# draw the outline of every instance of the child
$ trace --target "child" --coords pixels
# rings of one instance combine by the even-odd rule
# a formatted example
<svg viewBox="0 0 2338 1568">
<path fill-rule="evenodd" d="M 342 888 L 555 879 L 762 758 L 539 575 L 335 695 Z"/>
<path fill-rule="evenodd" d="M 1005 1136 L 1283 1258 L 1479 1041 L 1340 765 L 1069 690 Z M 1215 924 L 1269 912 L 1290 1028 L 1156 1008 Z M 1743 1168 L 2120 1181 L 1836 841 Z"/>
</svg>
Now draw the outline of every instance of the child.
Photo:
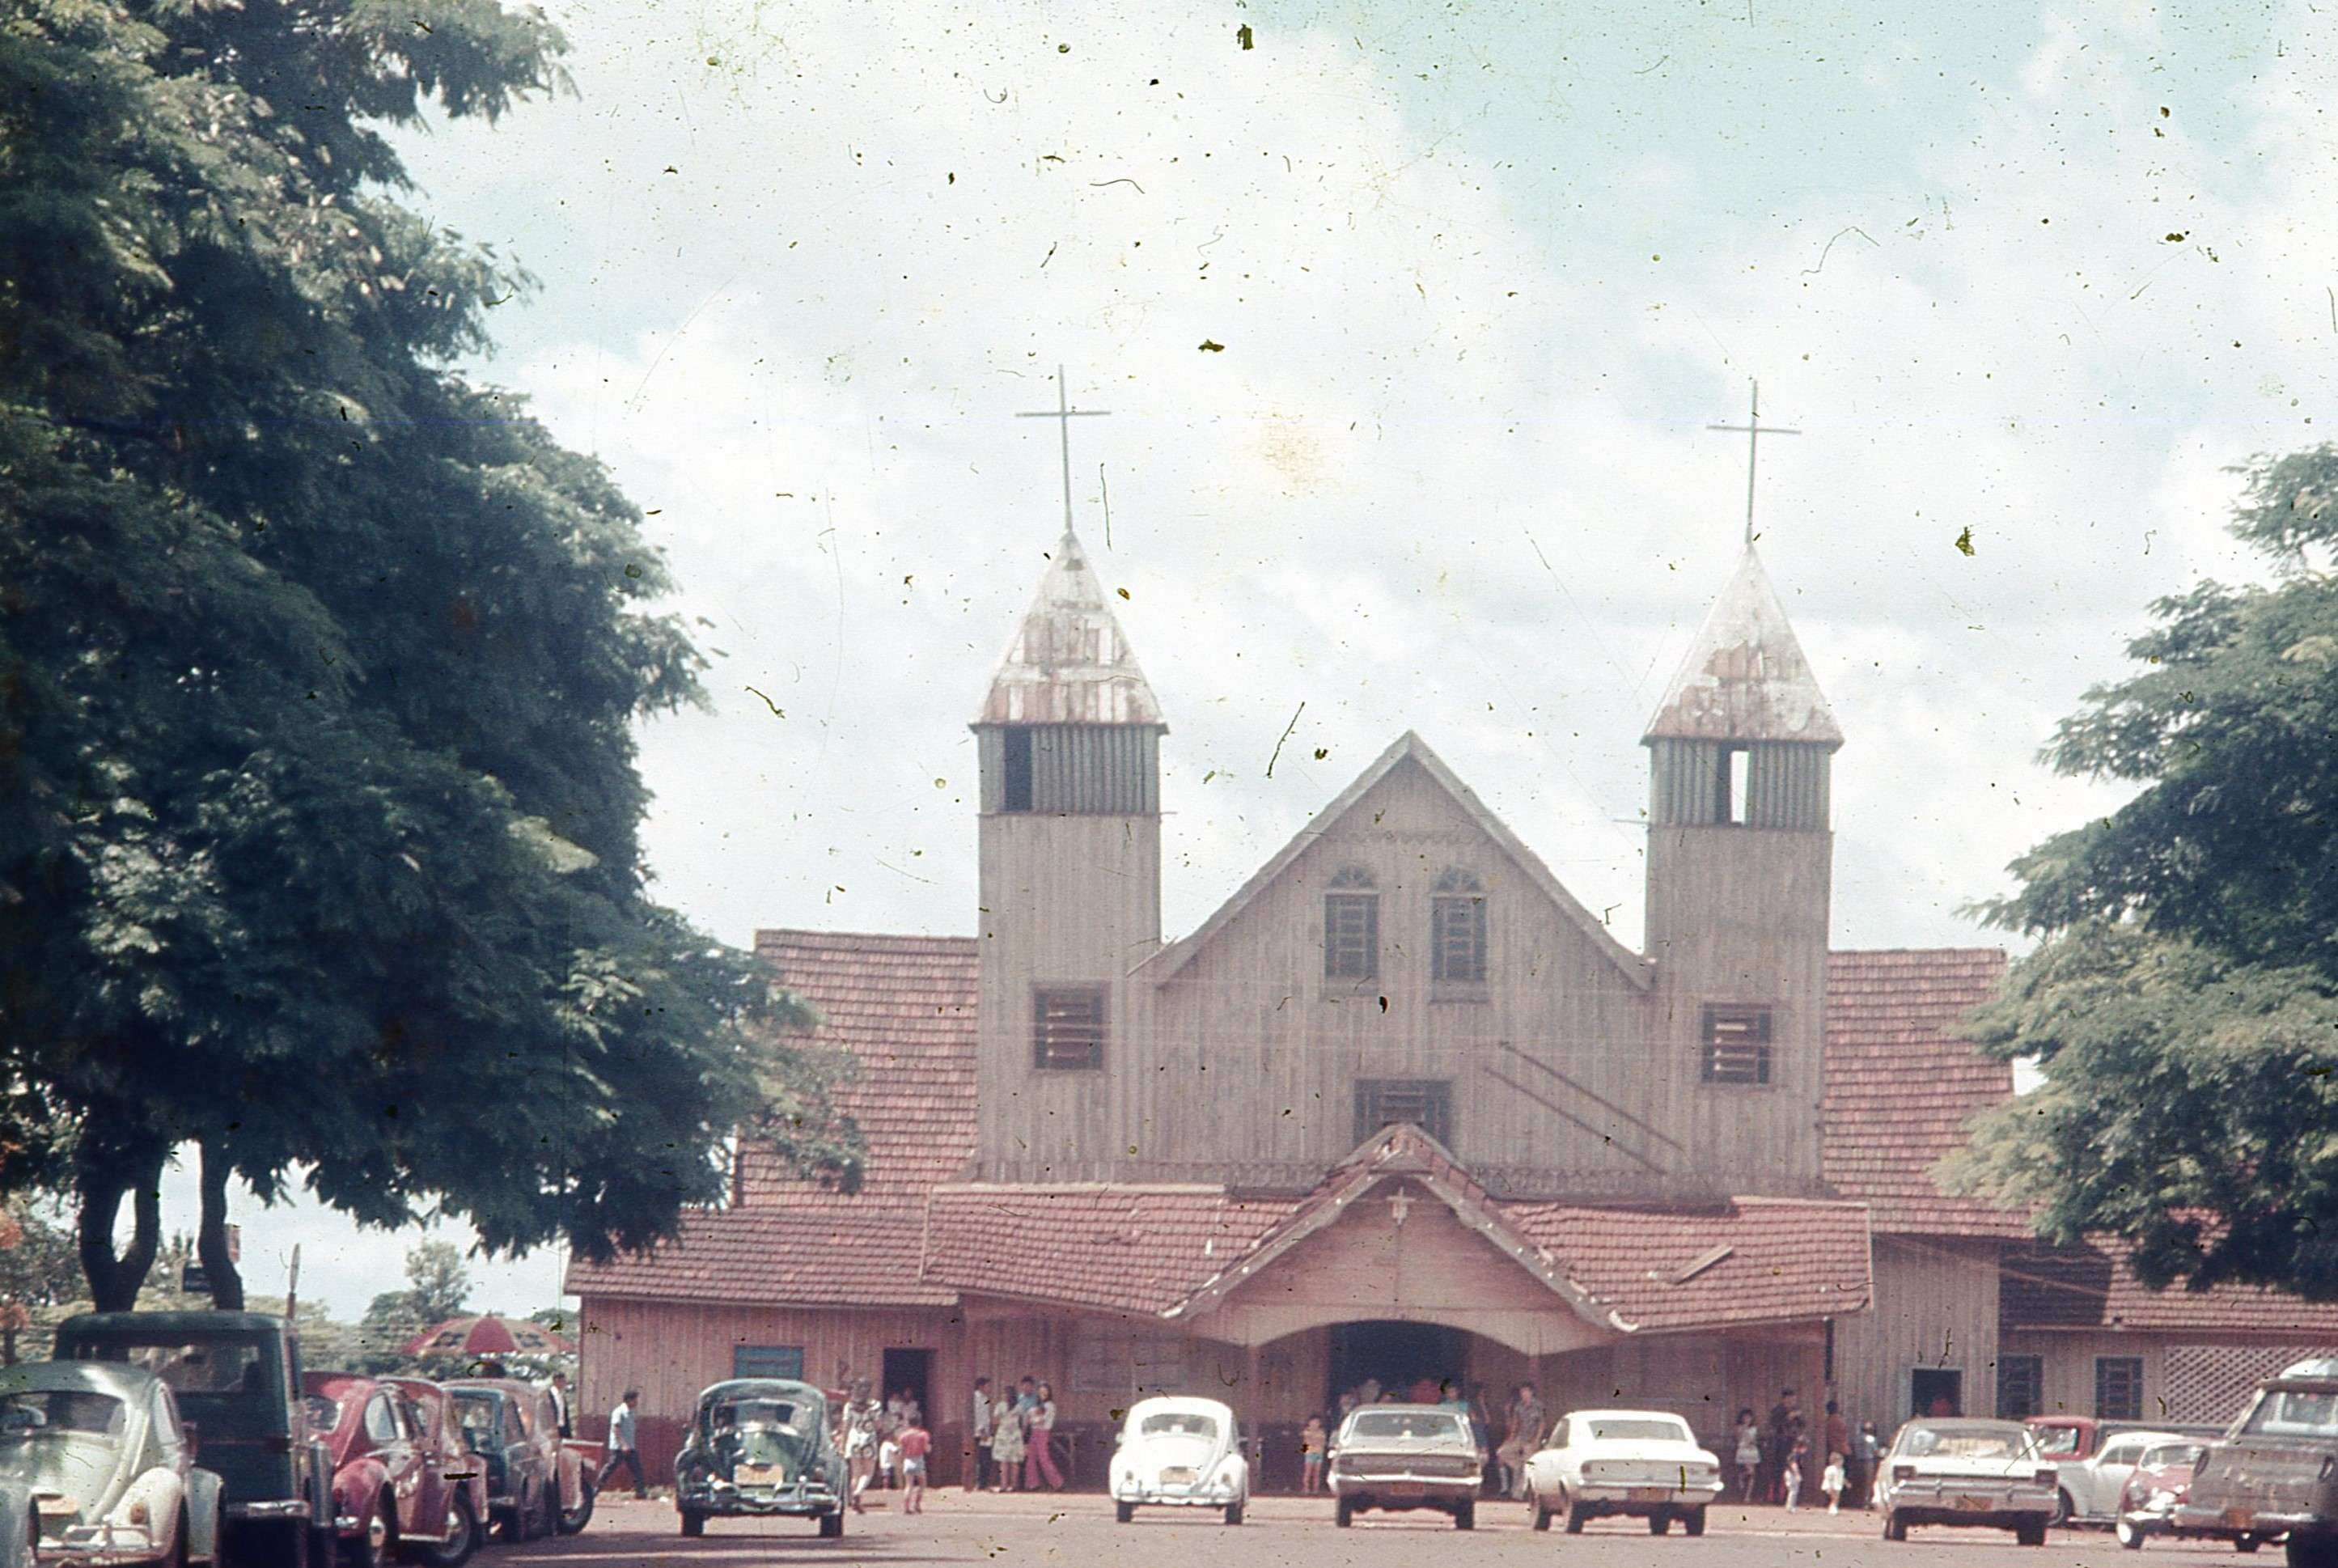
<svg viewBox="0 0 2338 1568">
<path fill-rule="evenodd" d="M 1320 1416 L 1311 1415 L 1304 1425 L 1301 1436 L 1302 1462 L 1302 1494 L 1311 1495 L 1321 1492 L 1323 1468 L 1326 1434 Z"/>
<path fill-rule="evenodd" d="M 1831 1453 L 1820 1484 L 1828 1499 L 1828 1514 L 1839 1514 L 1841 1499 L 1847 1484 L 1843 1456 L 1841 1453 Z"/>
<path fill-rule="evenodd" d="M 1783 1508 L 1789 1512 L 1797 1511 L 1809 1451 L 1807 1441 L 1797 1439 L 1793 1444 L 1787 1459 L 1783 1478 L 1784 1490 Z"/>
<path fill-rule="evenodd" d="M 921 1514 L 927 1480 L 928 1458 L 931 1445 L 931 1435 L 922 1425 L 912 1405 L 912 1411 L 898 1439 L 904 1480 L 903 1514 Z"/>
</svg>

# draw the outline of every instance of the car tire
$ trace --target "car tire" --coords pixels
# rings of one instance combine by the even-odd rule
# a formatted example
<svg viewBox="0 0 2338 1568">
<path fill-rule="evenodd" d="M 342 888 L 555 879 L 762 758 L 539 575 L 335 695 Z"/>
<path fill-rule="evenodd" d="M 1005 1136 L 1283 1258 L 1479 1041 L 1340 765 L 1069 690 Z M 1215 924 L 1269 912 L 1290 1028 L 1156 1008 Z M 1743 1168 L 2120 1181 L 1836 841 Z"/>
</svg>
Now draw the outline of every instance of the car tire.
<svg viewBox="0 0 2338 1568">
<path fill-rule="evenodd" d="M 1565 1533 L 1581 1534 L 1590 1516 L 1580 1504 L 1577 1504 L 1562 1490 L 1559 1505 L 1565 1515 Z"/>
<path fill-rule="evenodd" d="M 392 1533 L 387 1507 L 383 1500 L 377 1498 L 362 1531 L 354 1540 L 345 1543 L 343 1556 L 349 1568 L 384 1568 L 392 1555 L 391 1547 Z"/>
<path fill-rule="evenodd" d="M 1692 1537 L 1700 1537 L 1704 1533 L 1706 1523 L 1706 1509 L 1701 1506 L 1689 1511 L 1683 1517 L 1684 1533 Z"/>
<path fill-rule="evenodd" d="M 2259 1537 L 2250 1535 L 2237 1538 L 2235 1543 L 2235 1552 L 2245 1553 L 2256 1552 L 2262 1543 Z"/>
<path fill-rule="evenodd" d="M 1886 1511 L 1882 1523 L 1882 1538 L 1888 1542 L 1904 1542 L 1907 1538 L 1908 1524 L 1901 1511 L 1894 1509 Z"/>
<path fill-rule="evenodd" d="M 422 1547 L 423 1560 L 432 1568 L 459 1568 L 475 1552 L 478 1543 L 479 1529 L 467 1492 L 457 1490 L 452 1494 L 447 1517 L 443 1524 L 443 1540 Z"/>
<path fill-rule="evenodd" d="M 1125 1524 L 1132 1523 L 1135 1513 L 1135 1504 L 1125 1502 L 1116 1502 L 1115 1507 L 1115 1521 L 1119 1524 Z"/>
<path fill-rule="evenodd" d="M 1453 1523 L 1457 1530 L 1474 1531 L 1475 1520 L 1474 1499 L 1458 1504 L 1453 1512 Z"/>
<path fill-rule="evenodd" d="M 1526 1500 L 1530 1512 L 1531 1528 L 1536 1531 L 1546 1532 L 1549 1530 L 1552 1521 L 1552 1513 L 1544 1504 L 1538 1494 L 1529 1486 L 1527 1492 Z"/>
<path fill-rule="evenodd" d="M 829 1539 L 840 1538 L 844 1534 L 845 1520 L 845 1511 L 840 1507 L 835 1511 L 820 1516 L 818 1524 L 818 1533 L 820 1538 Z"/>
<path fill-rule="evenodd" d="M 1648 1533 L 1652 1535 L 1665 1535 L 1669 1533 L 1671 1520 L 1669 1515 L 1661 1512 L 1648 1515 L 1647 1522 Z"/>
<path fill-rule="evenodd" d="M 178 1513 L 176 1523 L 176 1537 L 173 1550 L 160 1561 L 175 1568 L 190 1568 L 191 1557 L 191 1531 L 189 1519 L 183 1507 Z"/>
<path fill-rule="evenodd" d="M 679 1534 L 685 1538 L 699 1538 L 704 1534 L 705 1519 L 703 1514 L 689 1509 L 681 1509 L 679 1513 Z"/>
<path fill-rule="evenodd" d="M 1335 1524 L 1337 1527 L 1347 1528 L 1352 1525 L 1354 1510 L 1351 1503 L 1345 1499 L 1338 1499 L 1335 1504 Z"/>
<path fill-rule="evenodd" d="M 2014 1533 L 2018 1544 L 2027 1547 L 2041 1547 L 2047 1543 L 2048 1528 L 2044 1522 L 2017 1525 Z"/>
<path fill-rule="evenodd" d="M 1224 1509 L 1223 1523 L 1228 1526 L 1239 1525 L 1243 1522 L 1244 1513 L 1244 1505 L 1242 1501 L 1228 1504 Z"/>
<path fill-rule="evenodd" d="M 2072 1522 L 2076 1514 L 2074 1502 L 2067 1489 L 2058 1490 L 2054 1510 L 2049 1521 L 2050 1524 L 2057 1527 L 2068 1526 Z"/>
<path fill-rule="evenodd" d="M 575 1535 L 585 1529 L 593 1517 L 597 1502 L 597 1491 L 589 1474 L 583 1474 L 579 1480 L 581 1501 L 575 1509 L 556 1509 L 555 1530 L 559 1535 Z"/>
</svg>

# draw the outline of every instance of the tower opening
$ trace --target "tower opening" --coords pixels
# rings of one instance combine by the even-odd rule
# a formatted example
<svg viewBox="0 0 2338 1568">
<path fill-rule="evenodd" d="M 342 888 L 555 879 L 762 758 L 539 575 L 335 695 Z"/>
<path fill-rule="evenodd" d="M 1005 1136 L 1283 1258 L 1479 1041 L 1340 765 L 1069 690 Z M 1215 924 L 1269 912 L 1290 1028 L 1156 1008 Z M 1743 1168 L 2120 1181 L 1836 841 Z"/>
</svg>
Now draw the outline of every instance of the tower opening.
<svg viewBox="0 0 2338 1568">
<path fill-rule="evenodd" d="M 1724 751 L 1722 775 L 1719 782 L 1721 798 L 1718 804 L 1717 821 L 1743 826 L 1748 820 L 1747 810 L 1750 752 L 1745 746 L 1730 746 Z"/>
<path fill-rule="evenodd" d="M 1033 734 L 1029 728 L 1009 727 L 1003 734 L 1003 810 L 1009 812 L 1027 812 L 1033 810 Z"/>
</svg>

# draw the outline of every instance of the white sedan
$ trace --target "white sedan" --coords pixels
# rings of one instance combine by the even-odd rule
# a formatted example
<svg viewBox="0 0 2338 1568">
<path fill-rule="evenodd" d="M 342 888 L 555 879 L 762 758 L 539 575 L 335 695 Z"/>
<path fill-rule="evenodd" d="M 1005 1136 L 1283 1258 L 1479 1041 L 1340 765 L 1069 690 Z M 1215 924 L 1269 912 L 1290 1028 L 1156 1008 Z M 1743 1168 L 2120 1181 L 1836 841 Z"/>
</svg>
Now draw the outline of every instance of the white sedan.
<svg viewBox="0 0 2338 1568">
<path fill-rule="evenodd" d="M 1588 1520 L 1609 1514 L 1645 1517 L 1651 1533 L 1665 1534 L 1676 1518 L 1691 1536 L 1704 1533 L 1706 1507 L 1723 1490 L 1717 1457 L 1699 1445 L 1685 1419 L 1660 1411 L 1595 1410 L 1572 1412 L 1557 1421 L 1547 1444 L 1527 1460 L 1525 1482 L 1535 1530 L 1547 1530 L 1554 1517 L 1563 1519 L 1567 1533 L 1579 1533 Z"/>
<path fill-rule="evenodd" d="M 1119 1523 L 1130 1523 L 1140 1504 L 1221 1509 L 1226 1524 L 1240 1524 L 1248 1498 L 1248 1474 L 1233 1411 L 1224 1404 L 1208 1398 L 1160 1396 L 1141 1399 L 1128 1412 L 1110 1462 L 1111 1492 Z"/>
<path fill-rule="evenodd" d="M 1904 1424 L 1881 1463 L 1874 1505 L 1883 1512 L 1883 1536 L 1890 1541 L 1904 1541 L 1911 1524 L 1954 1524 L 2010 1529 L 2023 1546 L 2043 1546 L 2056 1508 L 2059 1484 L 2057 1467 L 2040 1455 L 2033 1431 L 2017 1422 L 1980 1419 L 1920 1418 Z"/>
</svg>

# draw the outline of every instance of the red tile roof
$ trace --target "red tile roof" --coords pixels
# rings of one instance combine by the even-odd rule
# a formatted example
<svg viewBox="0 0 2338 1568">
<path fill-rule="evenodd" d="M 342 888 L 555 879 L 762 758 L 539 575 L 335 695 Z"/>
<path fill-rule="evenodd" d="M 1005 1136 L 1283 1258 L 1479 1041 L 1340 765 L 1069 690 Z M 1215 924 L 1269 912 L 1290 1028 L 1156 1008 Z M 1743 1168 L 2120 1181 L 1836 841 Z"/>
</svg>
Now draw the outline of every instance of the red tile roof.
<svg viewBox="0 0 2338 1568">
<path fill-rule="evenodd" d="M 2054 1248 L 2037 1243 L 2008 1250 L 2000 1284 L 2000 1319 L 2002 1328 L 2067 1328 L 2290 1336 L 2284 1343 L 2338 1336 L 2338 1304 L 2319 1303 L 2259 1287 L 2226 1285 L 2196 1292 L 2178 1287 L 2154 1292 L 2136 1278 L 2126 1264 L 2131 1247 L 2117 1239 L 2104 1237 L 2083 1247 Z"/>
<path fill-rule="evenodd" d="M 1292 1209 L 1289 1200 L 1240 1200 L 1217 1187 L 1125 1185 L 977 1185 L 938 1188 L 929 1204 L 925 1277 L 971 1293 L 1025 1297 L 1097 1309 L 1156 1314 L 1190 1293 Z"/>
<path fill-rule="evenodd" d="M 742 1151 L 740 1208 L 690 1216 L 680 1242 L 601 1266 L 574 1264 L 565 1288 L 575 1293 L 684 1299 L 765 1299 L 810 1305 L 948 1304 L 956 1293 L 919 1278 L 924 1199 L 937 1184 L 961 1174 L 974 1150 L 977 951 L 973 939 L 768 930 L 758 933 L 757 951 L 821 1017 L 813 1040 L 851 1051 L 860 1070 L 835 1093 L 839 1109 L 855 1119 L 869 1147 L 862 1190 L 850 1197 L 789 1178 L 768 1152 Z"/>
<path fill-rule="evenodd" d="M 1813 1319 L 1858 1312 L 1872 1297 L 1867 1209 L 1861 1204 L 1744 1198 L 1719 1210 L 1695 1212 L 1583 1208 L 1559 1204 L 1503 1205 L 1521 1231 L 1534 1239 L 1561 1264 L 1572 1282 L 1637 1332 L 1654 1332 Z"/>
<path fill-rule="evenodd" d="M 1992 995 L 2005 973 L 2006 955 L 1996 948 L 1835 952 L 1829 958 L 1822 1155 L 1824 1177 L 1843 1198 L 1869 1203 L 1877 1232 L 2016 1237 L 2030 1234 L 2026 1218 L 1978 1198 L 1944 1196 L 1930 1176 L 1934 1163 L 1963 1144 L 1972 1115 L 2011 1097 L 2010 1069 L 1956 1037 L 1962 1015 Z"/>
</svg>

